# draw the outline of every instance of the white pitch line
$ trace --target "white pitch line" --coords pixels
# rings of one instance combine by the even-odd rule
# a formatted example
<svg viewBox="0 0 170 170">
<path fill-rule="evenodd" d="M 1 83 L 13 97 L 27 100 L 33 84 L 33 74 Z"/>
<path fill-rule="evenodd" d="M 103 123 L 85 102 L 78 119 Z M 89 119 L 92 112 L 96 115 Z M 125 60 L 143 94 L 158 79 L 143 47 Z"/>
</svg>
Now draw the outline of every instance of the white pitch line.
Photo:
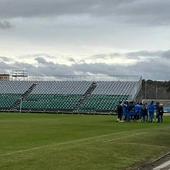
<svg viewBox="0 0 170 170">
<path fill-rule="evenodd" d="M 37 146 L 39 147 L 34 147 L 27 149 L 19 150 L 15 151 L 2 154 L 0 154 L 0 158 L 2 156 L 7 156 L 19 153 L 21 153 L 37 150 L 45 148 L 58 146 L 70 144 L 75 144 L 81 142 L 86 142 L 91 140 L 98 139 L 105 137 L 108 137 L 114 135 L 126 134 L 130 132 L 130 131 L 121 131 L 123 132 L 111 133 L 103 135 L 101 135 L 90 137 L 74 140 L 68 141 L 67 142 L 55 143 L 47 145 Z M 140 133 L 140 135 L 145 133 L 149 133 L 147 131 L 145 132 L 140 132 L 141 129 L 137 129 L 137 130 L 132 131 L 133 132 L 137 132 L 134 134 L 122 136 L 111 140 L 104 140 L 104 142 L 114 141 L 130 137 L 139 135 Z M 148 130 L 148 128 L 144 128 L 144 129 L 141 130 Z M 163 129 L 168 127 L 163 127 L 165 128 L 160 128 L 158 129 Z"/>
<path fill-rule="evenodd" d="M 152 169 L 155 170 L 160 170 L 169 166 L 170 166 L 170 161 L 168 161 L 164 163 L 159 166 L 158 166 Z"/>
<path fill-rule="evenodd" d="M 147 144 L 141 143 L 143 144 L 140 143 L 141 146 L 146 146 L 150 147 L 148 146 L 153 147 L 158 147 L 167 148 L 167 146 L 159 145 Z M 129 145 L 127 144 L 131 145 L 129 144 L 135 145 L 139 145 L 139 143 L 131 142 L 125 142 L 121 143 L 118 144 L 126 144 Z"/>
<path fill-rule="evenodd" d="M 115 135 L 125 134 L 126 133 L 130 131 L 122 131 L 124 132 L 115 133 L 111 133 L 103 135 L 96 136 L 92 137 L 89 137 L 81 139 L 73 140 L 65 142 L 57 143 L 47 145 L 37 146 L 39 147 L 34 147 L 27 149 L 20 150 L 6 153 L 4 154 L 0 154 L 0 156 L 7 156 L 19 153 L 21 153 L 37 150 L 45 148 L 51 147 L 55 146 L 53 147 L 64 145 L 71 144 L 75 144 L 81 142 L 85 142 L 90 141 L 95 139 L 99 139 L 101 138 L 110 136 Z M 132 135 L 128 135 L 116 138 L 111 140 L 112 141 L 114 141 L 126 138 L 133 136 L 134 136 L 138 135 L 143 134 L 148 132 L 138 132 L 140 133 L 136 133 Z M 107 140 L 104 140 L 104 142 L 107 142 Z M 109 139 L 108 141 L 110 141 Z"/>
<path fill-rule="evenodd" d="M 111 133 L 103 135 L 96 136 L 84 138 L 75 140 L 73 140 L 65 142 L 56 143 L 47 145 L 37 146 L 39 147 L 34 147 L 27 149 L 20 150 L 6 153 L 4 154 L 0 154 L 0 156 L 4 156 L 13 155 L 11 154 L 26 152 L 40 149 L 48 147 L 57 146 L 70 144 L 74 144 L 76 143 L 88 141 L 99 138 L 99 139 L 103 137 L 107 137 L 112 135 L 123 134 L 121 133 L 126 133 L 124 130 L 123 132 L 115 133 Z"/>
<path fill-rule="evenodd" d="M 116 138 L 116 140 L 122 139 L 126 138 L 125 139 L 130 137 L 139 136 L 137 135 L 147 134 L 147 132 L 141 132 L 139 133 L 135 133 L 130 135 L 126 135 L 118 138 Z M 114 143 L 115 139 L 109 139 L 110 140 L 105 140 L 105 142 L 112 142 L 113 141 Z"/>
</svg>

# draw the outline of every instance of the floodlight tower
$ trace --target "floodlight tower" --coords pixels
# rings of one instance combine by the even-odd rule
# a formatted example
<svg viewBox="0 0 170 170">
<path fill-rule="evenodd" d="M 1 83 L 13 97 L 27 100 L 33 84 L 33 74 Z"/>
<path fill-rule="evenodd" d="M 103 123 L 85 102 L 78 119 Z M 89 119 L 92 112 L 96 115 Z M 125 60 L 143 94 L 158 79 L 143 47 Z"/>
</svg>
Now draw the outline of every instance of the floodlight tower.
<svg viewBox="0 0 170 170">
<path fill-rule="evenodd" d="M 28 80 L 28 72 L 24 70 L 12 70 L 12 79 L 15 80 Z"/>
</svg>

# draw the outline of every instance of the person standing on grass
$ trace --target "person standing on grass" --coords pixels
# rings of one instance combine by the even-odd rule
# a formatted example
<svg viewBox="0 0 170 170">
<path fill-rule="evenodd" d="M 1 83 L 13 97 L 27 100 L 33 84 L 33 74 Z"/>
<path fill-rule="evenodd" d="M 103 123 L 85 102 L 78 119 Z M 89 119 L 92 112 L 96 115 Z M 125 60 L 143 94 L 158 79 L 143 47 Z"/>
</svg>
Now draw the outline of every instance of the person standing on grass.
<svg viewBox="0 0 170 170">
<path fill-rule="evenodd" d="M 127 121 L 129 121 L 129 105 L 128 101 L 125 101 L 123 107 L 124 120 Z"/>
<path fill-rule="evenodd" d="M 154 114 L 155 108 L 153 100 L 149 105 L 148 107 L 149 117 L 149 122 L 152 123 L 154 119 Z"/>
<path fill-rule="evenodd" d="M 140 117 L 141 107 L 139 103 L 136 103 L 135 108 L 135 120 L 138 120 Z"/>
<path fill-rule="evenodd" d="M 135 116 L 134 112 L 134 108 L 135 106 L 134 101 L 131 101 L 129 104 L 129 110 L 130 116 L 130 120 L 134 120 L 134 116 Z"/>
<path fill-rule="evenodd" d="M 147 104 L 146 103 L 142 105 L 142 121 L 145 122 L 148 120 L 148 115 Z"/>
<path fill-rule="evenodd" d="M 160 103 L 157 109 L 157 117 L 158 121 L 156 122 L 160 123 L 163 123 L 163 115 L 164 111 L 162 103 L 161 105 Z"/>
<path fill-rule="evenodd" d="M 122 121 L 123 113 L 123 109 L 122 102 L 119 102 L 119 106 L 118 104 L 117 108 L 118 120 L 121 121 Z"/>
<path fill-rule="evenodd" d="M 143 118 L 142 117 L 142 110 L 143 104 L 141 102 L 139 105 L 139 119 Z"/>
</svg>

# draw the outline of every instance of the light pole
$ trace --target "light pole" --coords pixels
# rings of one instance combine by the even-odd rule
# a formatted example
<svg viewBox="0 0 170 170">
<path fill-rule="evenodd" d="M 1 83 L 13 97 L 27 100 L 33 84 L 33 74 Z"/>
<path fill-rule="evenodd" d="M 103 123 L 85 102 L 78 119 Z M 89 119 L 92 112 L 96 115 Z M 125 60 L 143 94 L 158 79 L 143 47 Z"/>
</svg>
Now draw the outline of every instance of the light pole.
<svg viewBox="0 0 170 170">
<path fill-rule="evenodd" d="M 156 100 L 158 96 L 157 97 L 158 92 L 157 83 L 156 86 Z"/>
<path fill-rule="evenodd" d="M 147 81 L 145 79 L 144 87 L 145 85 L 144 90 L 145 90 L 144 95 L 146 100 L 146 94 L 147 96 L 146 92 L 147 88 L 146 90 L 147 86 L 146 88 L 147 84 Z"/>
</svg>

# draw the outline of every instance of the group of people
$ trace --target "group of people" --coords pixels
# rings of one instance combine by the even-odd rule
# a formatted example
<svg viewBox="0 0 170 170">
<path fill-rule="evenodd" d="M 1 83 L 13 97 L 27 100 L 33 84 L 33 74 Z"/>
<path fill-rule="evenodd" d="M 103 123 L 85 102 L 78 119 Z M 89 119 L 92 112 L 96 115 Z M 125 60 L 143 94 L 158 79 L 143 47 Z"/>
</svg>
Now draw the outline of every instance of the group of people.
<svg viewBox="0 0 170 170">
<path fill-rule="evenodd" d="M 163 114 L 164 112 L 163 105 L 158 102 L 156 103 L 153 102 L 155 101 L 150 102 L 149 104 L 145 103 L 140 103 L 136 102 L 136 103 L 132 101 L 125 101 L 124 103 L 120 102 L 117 108 L 118 121 L 122 122 L 126 121 L 128 122 L 132 120 L 134 121 L 139 120 L 141 120 L 143 122 L 150 122 L 150 123 L 154 122 L 155 118 L 156 118 L 158 123 L 162 123 L 163 121 Z"/>
</svg>

